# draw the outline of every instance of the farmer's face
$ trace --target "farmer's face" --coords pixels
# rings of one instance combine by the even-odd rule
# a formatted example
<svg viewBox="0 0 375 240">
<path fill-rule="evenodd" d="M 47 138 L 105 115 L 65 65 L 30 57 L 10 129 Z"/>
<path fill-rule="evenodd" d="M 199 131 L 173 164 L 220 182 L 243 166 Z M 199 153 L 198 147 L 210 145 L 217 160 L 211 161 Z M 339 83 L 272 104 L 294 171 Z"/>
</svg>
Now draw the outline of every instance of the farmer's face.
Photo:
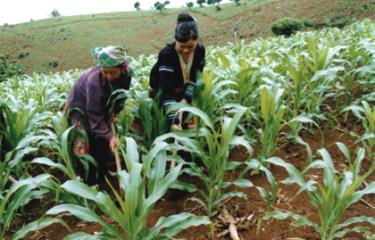
<svg viewBox="0 0 375 240">
<path fill-rule="evenodd" d="M 119 67 L 102 67 L 101 70 L 101 72 L 104 78 L 110 83 L 114 82 L 115 81 L 120 78 L 121 74 L 123 73 L 123 69 Z"/>
<path fill-rule="evenodd" d="M 195 50 L 197 45 L 197 41 L 195 40 L 189 40 L 189 41 L 182 43 L 177 41 L 176 44 L 176 49 L 181 55 L 185 57 L 189 57 Z"/>
</svg>

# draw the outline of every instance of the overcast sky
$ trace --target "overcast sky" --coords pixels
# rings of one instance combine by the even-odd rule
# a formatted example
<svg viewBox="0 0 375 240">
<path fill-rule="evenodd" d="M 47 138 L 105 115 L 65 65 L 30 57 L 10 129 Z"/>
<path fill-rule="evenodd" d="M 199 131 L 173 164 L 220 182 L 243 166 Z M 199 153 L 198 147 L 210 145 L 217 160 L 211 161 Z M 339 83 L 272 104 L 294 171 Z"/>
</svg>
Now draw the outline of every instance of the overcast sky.
<svg viewBox="0 0 375 240">
<path fill-rule="evenodd" d="M 130 11 L 134 10 L 134 4 L 137 0 L 59 0 L 0 0 L 0 25 L 5 23 L 12 24 L 26 22 L 30 21 L 30 18 L 34 20 L 48 18 L 53 9 L 56 9 L 64 16 L 86 14 L 107 12 L 120 11 Z M 192 1 L 196 6 L 196 0 L 169 0 L 171 4 L 166 7 L 181 7 L 187 2 Z M 157 0 L 139 0 L 141 9 L 145 10 L 149 10 Z M 229 0 L 225 0 L 221 2 L 229 2 Z"/>
</svg>

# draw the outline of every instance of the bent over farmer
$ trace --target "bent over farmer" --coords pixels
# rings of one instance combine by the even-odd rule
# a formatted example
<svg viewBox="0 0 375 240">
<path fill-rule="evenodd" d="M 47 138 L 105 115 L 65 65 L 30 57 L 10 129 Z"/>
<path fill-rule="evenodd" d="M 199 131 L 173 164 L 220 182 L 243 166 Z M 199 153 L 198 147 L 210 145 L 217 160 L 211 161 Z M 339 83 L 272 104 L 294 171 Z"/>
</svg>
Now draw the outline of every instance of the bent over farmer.
<svg viewBox="0 0 375 240">
<path fill-rule="evenodd" d="M 80 76 L 69 93 L 67 105 L 68 119 L 69 123 L 79 129 L 84 129 L 87 133 L 89 142 L 74 142 L 74 152 L 78 151 L 81 153 L 88 153 L 97 161 L 97 174 L 91 167 L 88 176 L 88 184 L 96 183 L 96 175 L 99 181 L 103 181 L 105 172 L 107 172 L 107 161 L 112 158 L 111 149 L 113 152 L 118 144 L 117 139 L 111 129 L 110 125 L 113 120 L 109 111 L 105 106 L 113 91 L 120 89 L 128 90 L 130 86 L 131 77 L 127 63 L 125 59 L 126 55 L 125 49 L 120 46 L 108 46 L 106 47 L 93 49 L 92 52 L 98 63 L 98 65 L 89 69 L 80 75 Z"/>
</svg>

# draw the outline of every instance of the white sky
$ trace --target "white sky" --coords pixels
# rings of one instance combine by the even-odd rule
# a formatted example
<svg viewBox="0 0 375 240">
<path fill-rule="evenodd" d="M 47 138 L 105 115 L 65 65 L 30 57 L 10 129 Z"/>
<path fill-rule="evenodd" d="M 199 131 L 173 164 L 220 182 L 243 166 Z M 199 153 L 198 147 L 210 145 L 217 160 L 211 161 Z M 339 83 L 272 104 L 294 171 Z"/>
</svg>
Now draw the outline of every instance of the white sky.
<svg viewBox="0 0 375 240">
<path fill-rule="evenodd" d="M 0 25 L 5 23 L 12 24 L 26 22 L 30 21 L 30 19 L 36 20 L 41 19 L 48 18 L 53 9 L 56 9 L 64 16 L 97 13 L 120 11 L 133 11 L 136 0 L 0 0 Z M 196 7 L 196 0 L 169 0 L 170 4 L 166 7 L 180 7 L 186 5 L 186 2 L 192 1 Z M 149 10 L 157 0 L 139 0 L 141 9 L 144 10 Z M 229 2 L 229 0 L 225 0 L 221 2 Z M 160 2 L 164 2 L 164 0 L 159 0 Z"/>
</svg>

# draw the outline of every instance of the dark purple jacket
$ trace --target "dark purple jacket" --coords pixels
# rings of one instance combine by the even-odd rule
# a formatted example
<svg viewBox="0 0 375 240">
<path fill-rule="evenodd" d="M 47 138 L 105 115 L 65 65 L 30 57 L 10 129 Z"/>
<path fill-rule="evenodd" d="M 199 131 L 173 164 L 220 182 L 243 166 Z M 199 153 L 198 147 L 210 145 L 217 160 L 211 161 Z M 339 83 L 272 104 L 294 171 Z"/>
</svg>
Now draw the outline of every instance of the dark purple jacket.
<svg viewBox="0 0 375 240">
<path fill-rule="evenodd" d="M 89 128 L 88 130 L 96 136 L 104 138 L 109 141 L 113 136 L 113 135 L 107 123 L 108 119 L 108 113 L 105 107 L 105 105 L 110 96 L 112 91 L 119 89 L 124 89 L 128 90 L 130 86 L 131 78 L 130 74 L 128 72 L 122 75 L 115 83 L 109 84 L 102 76 L 99 65 L 82 73 L 71 90 L 68 97 L 68 109 L 79 108 L 86 112 Z"/>
</svg>

